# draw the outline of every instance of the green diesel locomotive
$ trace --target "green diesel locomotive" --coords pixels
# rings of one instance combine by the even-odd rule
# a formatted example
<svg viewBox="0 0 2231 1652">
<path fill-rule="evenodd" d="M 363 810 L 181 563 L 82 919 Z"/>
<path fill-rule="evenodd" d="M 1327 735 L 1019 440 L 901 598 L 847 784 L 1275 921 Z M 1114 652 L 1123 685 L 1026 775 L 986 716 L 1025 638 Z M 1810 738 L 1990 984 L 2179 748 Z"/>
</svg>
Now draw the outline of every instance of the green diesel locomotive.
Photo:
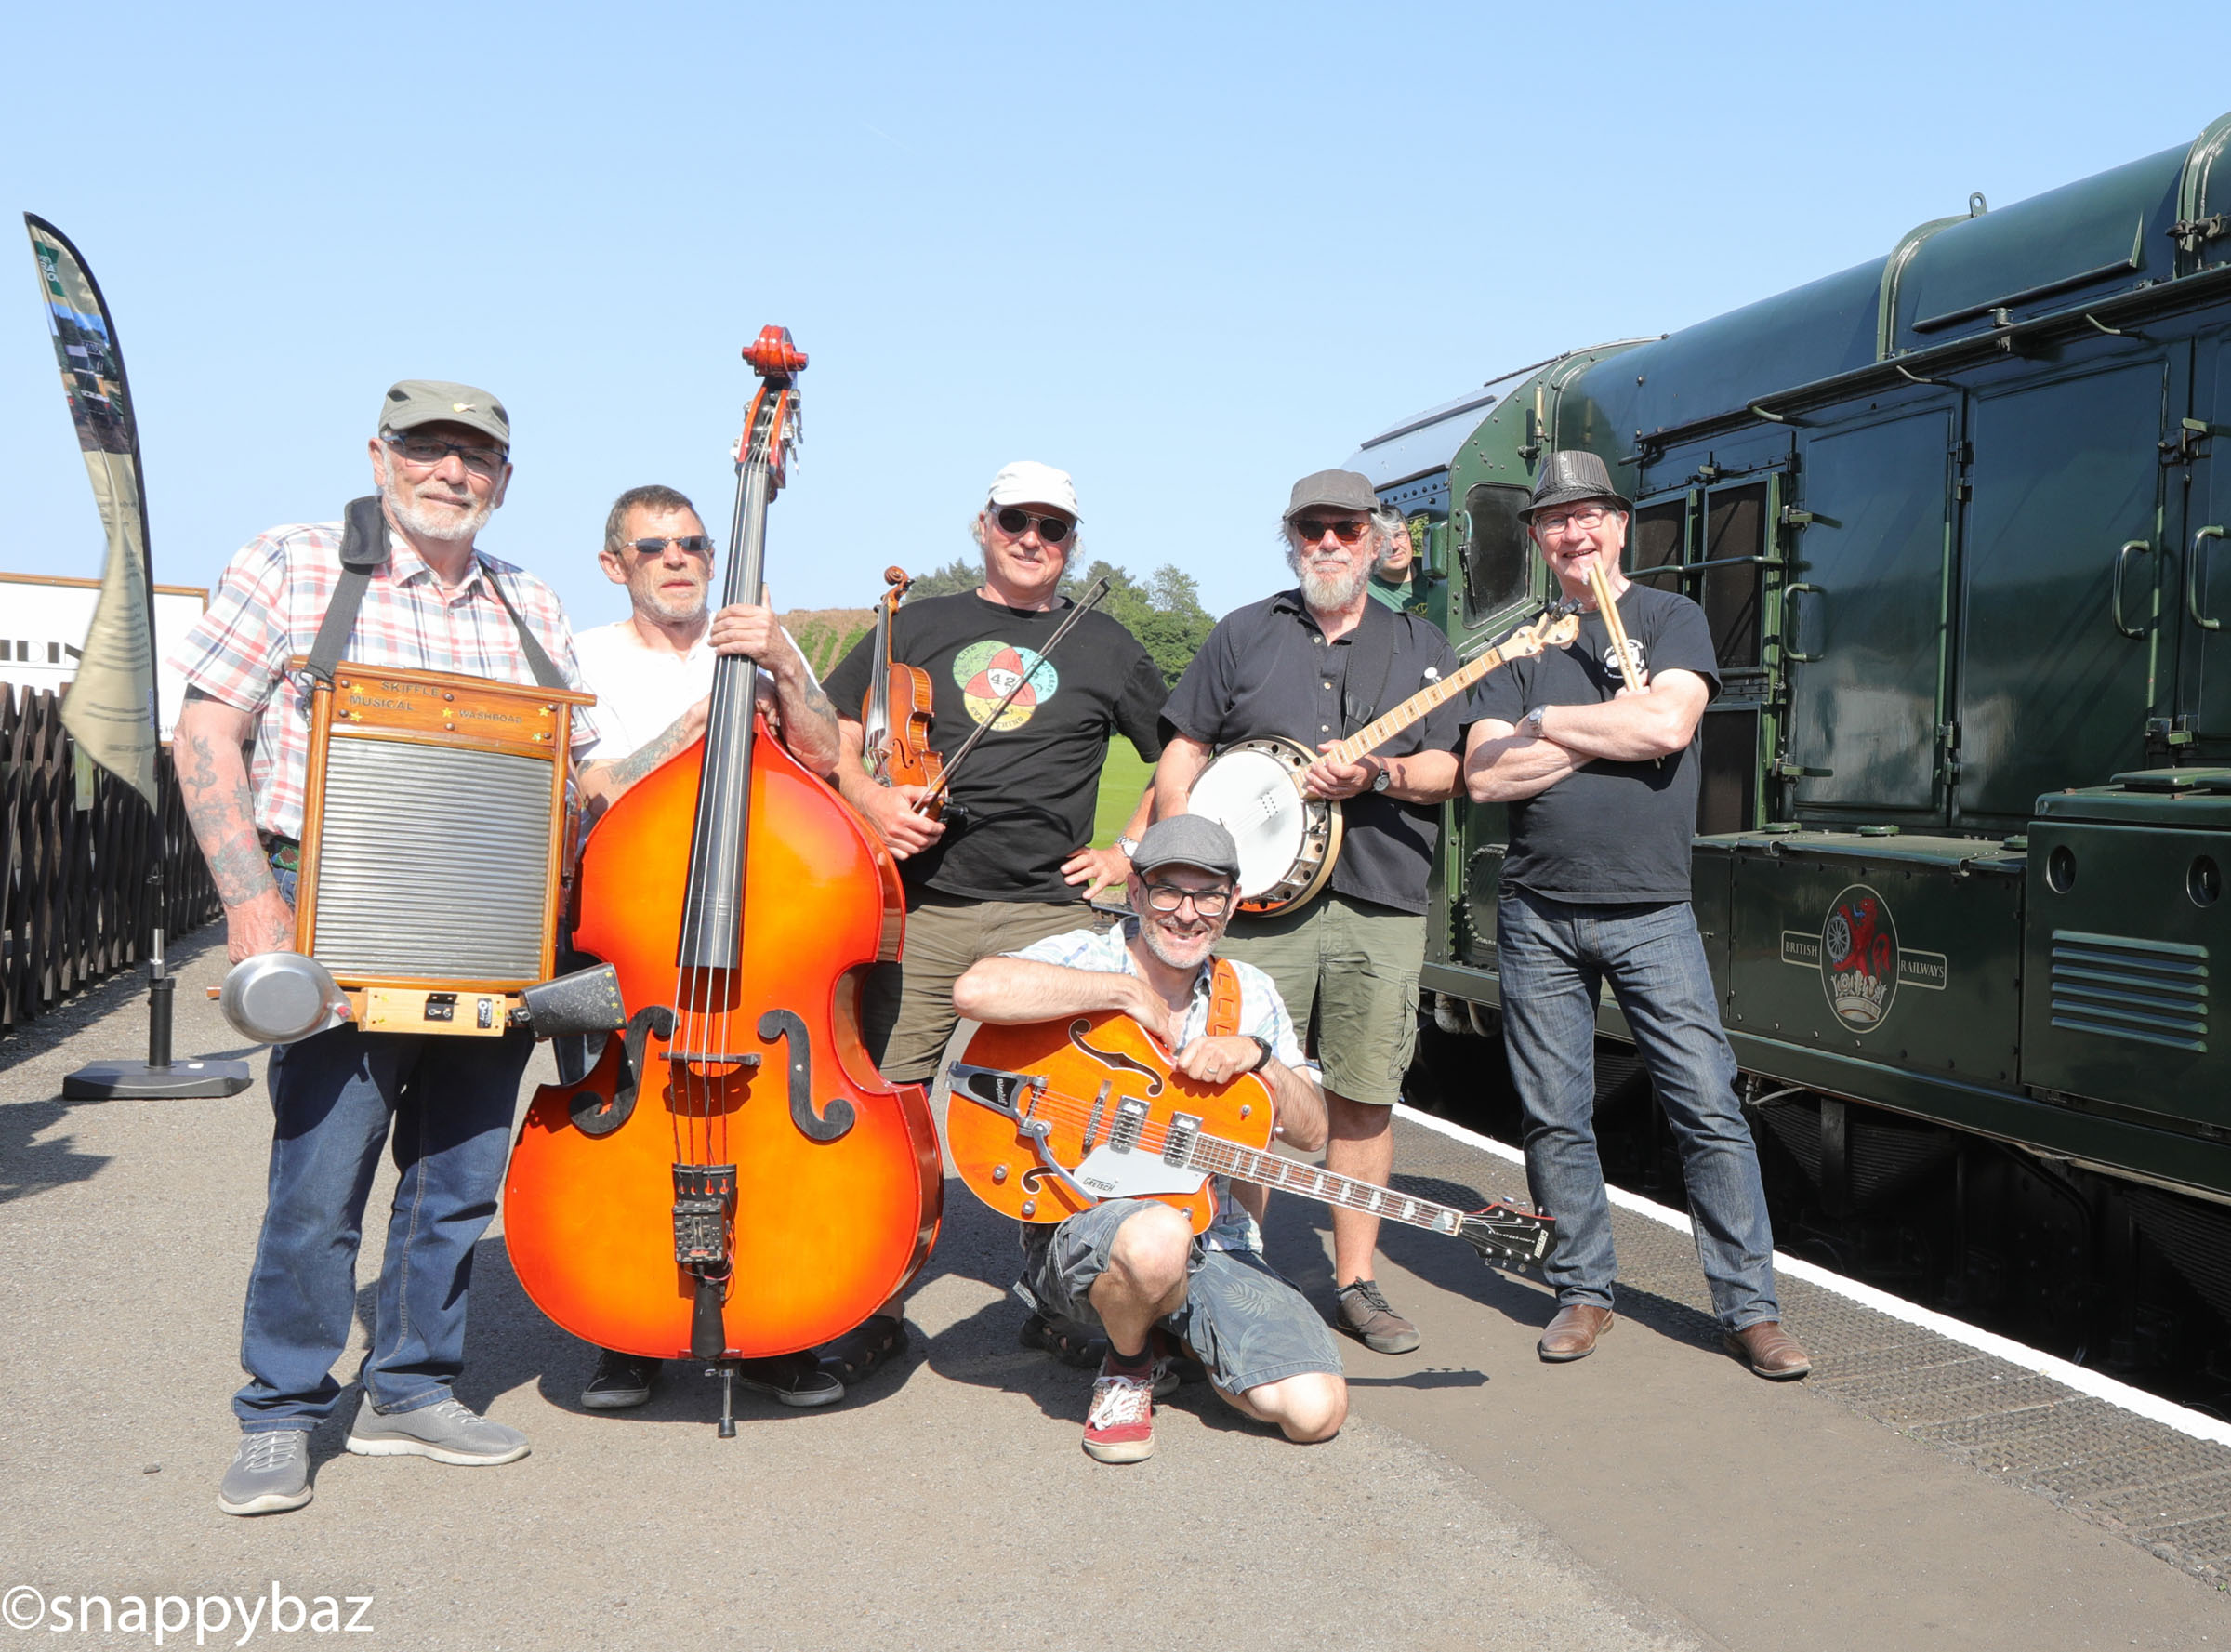
<svg viewBox="0 0 2231 1652">
<path fill-rule="evenodd" d="M 2224 1359 L 2231 1330 L 2189 1313 L 2191 1291 L 2231 1317 L 2231 114 L 2192 142 L 2007 207 L 1921 223 L 1879 258 L 1663 337 L 1588 348 L 1509 376 L 1372 439 L 1351 462 L 1407 514 L 1435 575 L 1430 604 L 1468 657 L 1540 611 L 1551 585 L 1517 516 L 1543 453 L 1591 448 L 1634 500 L 1630 576 L 1690 594 L 1709 616 L 1725 681 L 1703 724 L 1694 899 L 1753 1115 L 1784 1180 L 1779 1216 L 1830 1253 L 1934 1299 L 2010 1304 L 2025 1293 L 2076 1342 L 2131 1363 Z M 1424 977 L 1441 1028 L 1494 1033 L 1501 809 L 1452 804 Z M 1443 1043 L 1440 1073 L 1479 1071 L 1482 1047 Z M 1614 1080 L 1622 1018 L 1607 1000 L 1598 1017 Z"/>
</svg>

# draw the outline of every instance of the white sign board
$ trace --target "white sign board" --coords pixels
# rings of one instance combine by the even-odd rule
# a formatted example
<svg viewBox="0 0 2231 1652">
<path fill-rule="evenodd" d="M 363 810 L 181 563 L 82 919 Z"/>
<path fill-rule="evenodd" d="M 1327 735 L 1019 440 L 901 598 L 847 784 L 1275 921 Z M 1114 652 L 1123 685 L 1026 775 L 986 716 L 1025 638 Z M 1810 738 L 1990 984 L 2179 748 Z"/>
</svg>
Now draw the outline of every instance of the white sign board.
<svg viewBox="0 0 2231 1652">
<path fill-rule="evenodd" d="M 0 681 L 24 688 L 59 692 L 71 680 L 91 622 L 99 587 L 97 580 L 0 573 Z M 161 739 L 169 741 L 185 687 L 183 679 L 169 667 L 166 656 L 206 608 L 208 594 L 205 588 L 158 585 L 153 598 Z"/>
</svg>

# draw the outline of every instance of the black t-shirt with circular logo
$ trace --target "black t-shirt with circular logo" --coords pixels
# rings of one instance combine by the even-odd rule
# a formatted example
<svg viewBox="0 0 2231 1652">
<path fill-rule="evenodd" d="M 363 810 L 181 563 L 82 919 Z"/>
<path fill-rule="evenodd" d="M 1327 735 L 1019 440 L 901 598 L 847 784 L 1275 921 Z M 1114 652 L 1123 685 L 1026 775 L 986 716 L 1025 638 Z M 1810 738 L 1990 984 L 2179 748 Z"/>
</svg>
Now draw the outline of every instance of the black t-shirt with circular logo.
<svg viewBox="0 0 2231 1652">
<path fill-rule="evenodd" d="M 928 889 L 966 898 L 1010 901 L 1078 900 L 1082 890 L 1062 879 L 1062 862 L 1092 840 L 1099 780 L 1111 734 L 1121 733 L 1149 763 L 1161 755 L 1157 723 L 1168 688 L 1146 650 L 1121 623 L 1097 611 L 1083 616 L 1049 660 L 1040 652 L 1070 611 L 1066 601 L 1047 612 L 1014 609 L 970 593 L 908 601 L 898 609 L 892 627 L 892 655 L 930 675 L 934 712 L 930 745 L 948 760 L 1021 676 L 1027 683 L 959 771 L 951 793 L 961 813 L 935 846 L 899 864 L 910 894 Z M 825 686 L 840 715 L 858 720 L 871 679 L 875 639 L 871 630 L 830 674 Z"/>
<path fill-rule="evenodd" d="M 1594 760 L 1535 797 L 1509 804 L 1511 839 L 1501 880 L 1553 899 L 1588 904 L 1688 901 L 1692 892 L 1691 849 L 1699 791 L 1698 733 L 1687 747 L 1658 761 L 1621 762 Z M 1473 690 L 1473 715 L 1515 725 L 1535 705 L 1587 705 L 1611 700 L 1623 684 L 1602 616 L 1590 611 L 1573 645 L 1509 663 L 1485 678 Z M 1616 604 L 1639 669 L 1656 675 L 1676 668 L 1696 673 L 1716 695 L 1720 682 L 1710 630 L 1700 607 L 1677 594 L 1631 584 Z"/>
</svg>

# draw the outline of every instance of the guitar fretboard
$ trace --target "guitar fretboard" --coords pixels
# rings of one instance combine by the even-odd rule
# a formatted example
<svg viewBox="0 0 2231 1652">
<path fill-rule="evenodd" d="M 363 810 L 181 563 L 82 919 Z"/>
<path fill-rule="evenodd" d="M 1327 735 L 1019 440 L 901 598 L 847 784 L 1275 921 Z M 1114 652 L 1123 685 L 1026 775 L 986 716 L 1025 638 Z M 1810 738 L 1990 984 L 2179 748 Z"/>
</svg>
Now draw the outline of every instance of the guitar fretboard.
<svg viewBox="0 0 2231 1652">
<path fill-rule="evenodd" d="M 1501 649 L 1492 648 L 1448 677 L 1419 691 L 1343 742 L 1327 756 L 1327 760 L 1345 765 L 1353 763 L 1447 701 L 1465 692 L 1471 685 L 1505 662 Z"/>
<path fill-rule="evenodd" d="M 1454 1208 L 1414 1197 L 1266 1151 L 1248 1148 L 1219 1138 L 1199 1137 L 1187 1156 L 1188 1168 L 1222 1175 L 1451 1236 L 1459 1234 L 1465 1213 Z"/>
</svg>

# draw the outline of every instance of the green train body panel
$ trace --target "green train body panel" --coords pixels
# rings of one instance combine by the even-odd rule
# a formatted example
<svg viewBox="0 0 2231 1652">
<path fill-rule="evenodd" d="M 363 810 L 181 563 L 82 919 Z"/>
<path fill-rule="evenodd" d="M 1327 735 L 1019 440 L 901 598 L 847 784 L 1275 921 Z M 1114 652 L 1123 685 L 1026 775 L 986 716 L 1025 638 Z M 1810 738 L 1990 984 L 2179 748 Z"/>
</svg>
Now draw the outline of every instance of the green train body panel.
<svg viewBox="0 0 2231 1652">
<path fill-rule="evenodd" d="M 1695 895 L 1729 1034 L 1747 1072 L 1944 1122 L 2123 1176 L 2231 1200 L 2231 905 L 2217 897 L 2231 863 L 2231 114 L 2194 141 L 2007 207 L 1923 222 L 1879 258 L 1661 338 L 1606 343 L 1509 376 L 1374 439 L 1351 461 L 1407 513 L 1437 580 L 1430 607 L 1466 657 L 1536 615 L 1550 582 L 1517 518 L 1542 453 L 1579 445 L 1600 454 L 1634 501 L 1629 575 L 1692 596 L 1707 612 L 1724 681 L 1702 724 Z M 1433 892 L 1427 987 L 1495 1005 L 1495 915 L 1506 813 L 1455 802 Z M 1608 1001 L 1604 1032 L 1625 1036 Z"/>
</svg>

